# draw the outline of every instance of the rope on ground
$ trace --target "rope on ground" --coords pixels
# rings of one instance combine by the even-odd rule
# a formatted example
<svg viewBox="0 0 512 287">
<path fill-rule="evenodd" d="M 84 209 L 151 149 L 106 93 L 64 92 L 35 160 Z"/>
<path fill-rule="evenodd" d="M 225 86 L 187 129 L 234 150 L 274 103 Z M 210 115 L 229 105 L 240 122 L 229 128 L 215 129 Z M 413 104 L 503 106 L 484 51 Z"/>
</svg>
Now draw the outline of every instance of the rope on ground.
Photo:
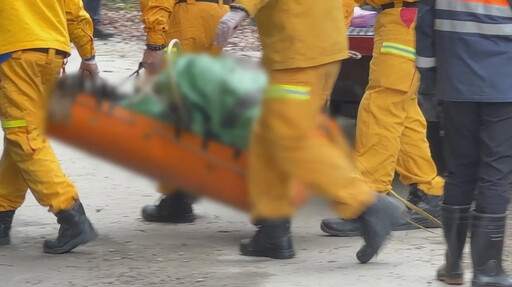
<svg viewBox="0 0 512 287">
<path fill-rule="evenodd" d="M 394 191 L 392 189 L 388 189 L 388 192 L 404 204 L 409 208 L 414 211 L 431 221 L 440 226 L 442 226 L 442 223 L 437 219 L 418 207 L 403 198 Z M 404 217 L 408 222 L 417 227 L 428 232 L 439 235 L 441 234 L 437 232 L 435 232 L 421 225 L 414 222 L 408 218 L 404 216 Z"/>
<path fill-rule="evenodd" d="M 387 191 L 393 196 L 400 201 L 407 207 L 412 210 L 429 220 L 438 225 L 442 227 L 442 223 L 440 221 L 423 210 L 415 205 L 411 203 L 407 200 L 403 198 L 390 188 Z M 415 222 L 414 222 L 405 216 L 403 216 L 406 220 L 407 221 L 418 228 L 434 234 L 440 235 L 440 233 L 435 232 Z M 361 161 L 357 159 L 357 161 L 367 172 L 369 174 L 375 179 L 377 179 L 377 178 Z"/>
</svg>

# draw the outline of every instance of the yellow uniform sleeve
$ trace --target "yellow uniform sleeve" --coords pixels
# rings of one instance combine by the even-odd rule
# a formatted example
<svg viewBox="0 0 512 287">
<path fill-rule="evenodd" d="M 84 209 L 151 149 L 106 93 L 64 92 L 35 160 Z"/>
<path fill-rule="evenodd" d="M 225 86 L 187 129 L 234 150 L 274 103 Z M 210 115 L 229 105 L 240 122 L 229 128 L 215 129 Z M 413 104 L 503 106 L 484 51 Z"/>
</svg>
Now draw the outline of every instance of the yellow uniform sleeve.
<svg viewBox="0 0 512 287">
<path fill-rule="evenodd" d="M 82 59 L 86 59 L 96 54 L 95 53 L 93 35 L 93 23 L 87 12 L 85 11 L 81 0 L 66 0 L 65 5 L 66 15 L 68 31 L 70 39 L 77 49 Z"/>
<path fill-rule="evenodd" d="M 142 15 L 142 21 L 144 24 L 144 30 L 147 36 L 146 39 L 146 43 L 151 44 L 158 45 L 162 45 L 166 44 L 166 33 L 169 29 L 168 24 L 169 18 L 171 14 L 175 4 L 175 0 L 140 0 L 140 7 Z"/>
<path fill-rule="evenodd" d="M 249 15 L 251 18 L 255 16 L 259 9 L 264 6 L 270 1 L 274 1 L 272 0 L 234 0 L 232 6 L 237 6 L 242 8 L 249 13 Z"/>
<path fill-rule="evenodd" d="M 343 0 L 343 4 L 344 10 L 345 10 L 344 15 L 346 26 L 347 28 L 350 27 L 351 20 L 353 16 L 354 9 L 356 6 L 360 6 L 363 1 L 364 0 Z"/>
</svg>

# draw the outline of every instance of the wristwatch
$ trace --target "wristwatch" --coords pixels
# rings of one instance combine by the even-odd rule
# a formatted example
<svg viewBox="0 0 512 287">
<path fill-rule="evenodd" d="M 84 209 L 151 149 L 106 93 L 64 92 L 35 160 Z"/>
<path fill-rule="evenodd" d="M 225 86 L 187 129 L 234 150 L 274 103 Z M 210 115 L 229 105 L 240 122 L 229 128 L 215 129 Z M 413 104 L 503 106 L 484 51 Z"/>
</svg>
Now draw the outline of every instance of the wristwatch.
<svg viewBox="0 0 512 287">
<path fill-rule="evenodd" d="M 149 50 L 154 51 L 160 51 L 166 48 L 166 45 L 162 45 L 146 44 L 146 48 Z"/>
</svg>

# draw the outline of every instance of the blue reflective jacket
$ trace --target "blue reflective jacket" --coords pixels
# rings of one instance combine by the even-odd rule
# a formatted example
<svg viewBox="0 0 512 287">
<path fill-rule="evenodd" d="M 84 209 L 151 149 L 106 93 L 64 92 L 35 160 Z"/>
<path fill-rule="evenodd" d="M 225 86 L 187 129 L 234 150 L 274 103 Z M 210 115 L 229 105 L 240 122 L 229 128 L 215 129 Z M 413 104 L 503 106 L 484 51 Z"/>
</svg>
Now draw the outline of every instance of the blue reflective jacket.
<svg viewBox="0 0 512 287">
<path fill-rule="evenodd" d="M 488 102 L 512 102 L 512 9 L 506 0 L 420 0 L 418 4 L 418 13 L 416 31 L 417 66 L 423 81 L 434 86 L 437 98 L 441 100 L 454 101 Z"/>
</svg>

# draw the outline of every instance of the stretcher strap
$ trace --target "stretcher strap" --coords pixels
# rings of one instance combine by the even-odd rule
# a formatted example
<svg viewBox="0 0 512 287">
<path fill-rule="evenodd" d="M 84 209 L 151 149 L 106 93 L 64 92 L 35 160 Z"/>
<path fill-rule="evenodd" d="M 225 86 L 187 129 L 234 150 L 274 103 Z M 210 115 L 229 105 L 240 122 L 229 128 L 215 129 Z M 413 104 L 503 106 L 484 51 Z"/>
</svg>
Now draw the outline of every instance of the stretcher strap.
<svg viewBox="0 0 512 287">
<path fill-rule="evenodd" d="M 174 38 L 169 44 L 167 48 L 167 68 L 169 72 L 169 78 L 170 88 L 172 92 L 170 94 L 171 105 L 178 116 L 176 124 L 176 132 L 179 134 L 181 130 L 186 128 L 189 123 L 189 116 L 184 103 L 183 97 L 178 87 L 176 76 L 173 69 L 173 65 L 176 60 L 181 54 L 182 47 L 180 41 Z"/>
<path fill-rule="evenodd" d="M 26 120 L 13 120 L 9 121 L 2 121 L 2 128 L 10 128 L 23 127 L 27 126 L 27 124 Z"/>
<path fill-rule="evenodd" d="M 305 86 L 285 85 L 281 85 L 273 84 L 275 85 L 270 85 L 265 94 L 265 98 L 287 99 L 306 100 L 310 99 L 310 94 L 311 88 Z"/>
<path fill-rule="evenodd" d="M 415 60 L 416 56 L 416 50 L 413 48 L 404 45 L 391 42 L 384 42 L 381 48 L 380 52 L 390 53 L 405 57 Z"/>
</svg>

